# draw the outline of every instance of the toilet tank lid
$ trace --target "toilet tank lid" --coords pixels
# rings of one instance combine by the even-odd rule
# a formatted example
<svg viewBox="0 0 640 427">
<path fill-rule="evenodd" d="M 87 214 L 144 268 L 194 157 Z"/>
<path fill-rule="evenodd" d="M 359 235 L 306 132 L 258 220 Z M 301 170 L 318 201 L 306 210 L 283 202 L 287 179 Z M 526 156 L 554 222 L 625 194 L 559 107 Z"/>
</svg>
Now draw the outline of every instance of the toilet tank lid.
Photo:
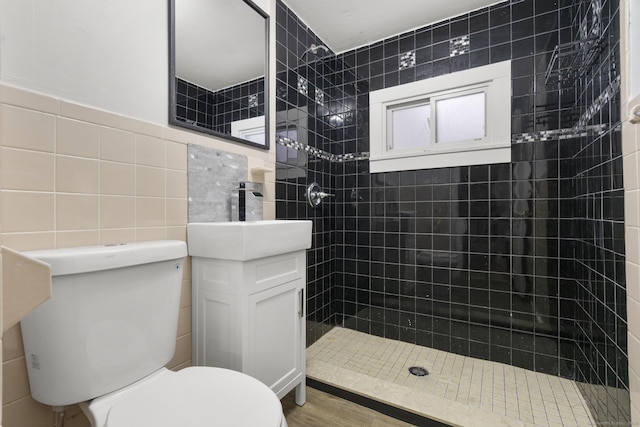
<svg viewBox="0 0 640 427">
<path fill-rule="evenodd" d="M 161 241 L 152 241 L 99 246 L 92 246 L 56 249 L 25 252 L 26 255 L 51 265 L 52 276 L 58 276 L 91 272 L 118 268 L 184 258 L 187 254 L 186 242 L 174 240 L 163 240 Z"/>
</svg>

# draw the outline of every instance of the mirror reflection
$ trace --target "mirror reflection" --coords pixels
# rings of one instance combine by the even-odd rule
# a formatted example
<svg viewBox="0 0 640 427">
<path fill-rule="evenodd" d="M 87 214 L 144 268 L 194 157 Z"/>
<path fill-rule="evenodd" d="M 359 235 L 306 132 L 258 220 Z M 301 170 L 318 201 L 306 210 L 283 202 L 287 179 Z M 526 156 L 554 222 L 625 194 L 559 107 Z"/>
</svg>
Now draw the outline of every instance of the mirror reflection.
<svg viewBox="0 0 640 427">
<path fill-rule="evenodd" d="M 267 136 L 268 108 L 267 82 L 268 18 L 262 10 L 249 0 L 170 0 L 170 109 L 169 123 L 267 149 L 269 145 Z"/>
</svg>

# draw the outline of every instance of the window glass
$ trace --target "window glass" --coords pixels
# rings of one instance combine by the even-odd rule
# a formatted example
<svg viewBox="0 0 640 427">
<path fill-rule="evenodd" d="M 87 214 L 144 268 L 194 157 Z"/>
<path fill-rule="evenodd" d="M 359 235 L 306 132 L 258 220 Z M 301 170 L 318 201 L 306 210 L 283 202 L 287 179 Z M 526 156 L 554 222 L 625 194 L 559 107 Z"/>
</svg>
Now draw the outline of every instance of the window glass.
<svg viewBox="0 0 640 427">
<path fill-rule="evenodd" d="M 509 162 L 511 158 L 511 65 L 510 60 L 372 91 L 369 95 L 370 129 L 370 156 L 369 165 L 371 173 L 405 170 L 412 170 Z"/>
<path fill-rule="evenodd" d="M 486 136 L 485 95 L 484 91 L 478 93 L 461 95 L 438 100 L 436 102 L 436 143 L 443 143 L 468 140 L 481 139 Z"/>
<path fill-rule="evenodd" d="M 391 111 L 391 119 L 389 122 L 391 125 L 391 143 L 389 147 L 390 150 L 414 149 L 428 146 L 430 141 L 430 105 L 428 104 L 411 105 L 393 108 Z"/>
</svg>

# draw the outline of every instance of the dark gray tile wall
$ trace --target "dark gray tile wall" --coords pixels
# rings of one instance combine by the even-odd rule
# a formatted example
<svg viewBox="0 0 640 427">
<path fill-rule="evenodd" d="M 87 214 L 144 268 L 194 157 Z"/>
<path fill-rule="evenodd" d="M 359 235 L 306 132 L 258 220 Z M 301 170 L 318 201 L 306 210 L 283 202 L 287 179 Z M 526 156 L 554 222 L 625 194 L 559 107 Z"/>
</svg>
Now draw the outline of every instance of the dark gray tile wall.
<svg viewBox="0 0 640 427">
<path fill-rule="evenodd" d="M 313 343 L 335 324 L 332 295 L 334 275 L 335 247 L 333 243 L 334 218 L 332 201 L 328 200 L 317 208 L 313 208 L 305 201 L 305 190 L 312 182 L 317 182 L 324 192 L 333 193 L 335 189 L 331 163 L 313 156 L 304 151 L 276 145 L 276 218 L 281 219 L 309 219 L 313 221 L 312 247 L 307 254 L 307 345 Z M 322 151 L 329 151 L 331 147 L 331 127 L 325 119 L 328 103 L 324 106 L 323 96 L 330 93 L 334 86 L 325 76 L 333 74 L 332 65 L 318 60 L 320 56 L 309 53 L 302 55 L 311 44 L 322 45 L 322 41 L 291 11 L 282 2 L 278 2 L 276 20 L 276 135 L 286 137 Z"/>
<path fill-rule="evenodd" d="M 264 115 L 264 78 L 260 78 L 214 92 L 176 77 L 176 119 L 226 134 L 231 134 L 231 122 Z"/>
<path fill-rule="evenodd" d="M 282 3 L 278 2 L 278 111 L 295 110 L 312 124 L 305 129 L 283 120 L 310 144 L 336 155 L 369 151 L 368 95 L 370 91 L 510 59 L 512 63 L 512 162 L 503 164 L 370 174 L 367 160 L 332 164 L 329 176 L 325 167 L 322 175 L 338 194 L 323 231 L 331 224 L 329 251 L 332 283 L 330 303 L 323 299 L 323 315 L 312 319 L 344 325 L 364 332 L 577 379 L 600 422 L 628 420 L 628 395 L 622 201 L 622 168 L 619 128 L 619 88 L 615 87 L 619 61 L 618 0 L 513 0 L 472 12 L 314 63 L 312 70 L 299 66 L 298 57 L 311 43 L 321 43 Z M 556 45 L 580 38 L 594 8 L 602 8 L 602 43 L 593 63 L 569 80 L 549 80 L 544 76 Z M 316 214 L 301 208 L 300 191 L 310 176 L 295 181 L 278 180 L 278 217 L 288 217 L 295 210 L 298 217 Z M 590 111 L 584 126 L 602 125 L 598 133 L 572 129 Z M 322 89 L 326 108 L 319 108 L 314 101 L 313 84 Z M 310 77 L 307 93 L 301 96 L 297 86 L 299 76 Z M 540 138 L 544 131 L 568 130 L 561 137 Z M 608 89 L 611 95 L 594 110 L 592 106 Z"/>
<path fill-rule="evenodd" d="M 566 263 L 567 288 L 575 289 L 577 303 L 575 308 L 576 354 L 576 376 L 598 422 L 605 424 L 615 421 L 623 425 L 630 423 L 626 309 L 624 222 L 623 177 L 620 123 L 619 73 L 620 55 L 620 17 L 618 0 L 582 2 L 577 4 L 572 27 L 575 39 L 594 33 L 602 34 L 600 50 L 593 62 L 584 72 L 575 88 L 578 108 L 586 124 L 592 126 L 603 125 L 607 131 L 598 135 L 580 138 L 565 148 L 572 158 L 562 168 L 571 179 L 572 189 L 571 198 L 563 200 L 563 233 L 568 237 L 573 237 L 562 251 L 574 255 Z M 601 21 L 593 20 L 594 10 L 601 9 Z M 588 108 L 599 104 L 599 109 Z"/>
<path fill-rule="evenodd" d="M 560 174 L 560 141 L 514 143 L 512 163 L 378 174 L 366 174 L 366 163 L 337 166 L 336 273 L 335 307 L 338 322 L 365 332 L 545 372 L 574 377 L 573 332 L 562 333 L 564 307 L 574 305 L 573 296 L 559 296 L 560 276 L 560 194 L 563 183 Z M 557 87 L 546 87 L 544 76 L 551 53 L 561 39 L 571 40 L 573 9 L 571 1 L 542 2 L 505 2 L 376 43 L 339 56 L 343 86 L 353 85 L 358 91 L 350 102 L 356 105 L 354 125 L 344 128 L 335 145 L 335 150 L 368 150 L 368 90 L 374 90 L 506 60 L 512 59 L 512 133 L 520 135 L 572 126 L 575 118 L 566 118 L 561 111 L 574 111 L 575 97 L 571 91 L 559 93 Z M 414 51 L 416 59 L 414 67 L 405 67 L 401 58 Z"/>
</svg>

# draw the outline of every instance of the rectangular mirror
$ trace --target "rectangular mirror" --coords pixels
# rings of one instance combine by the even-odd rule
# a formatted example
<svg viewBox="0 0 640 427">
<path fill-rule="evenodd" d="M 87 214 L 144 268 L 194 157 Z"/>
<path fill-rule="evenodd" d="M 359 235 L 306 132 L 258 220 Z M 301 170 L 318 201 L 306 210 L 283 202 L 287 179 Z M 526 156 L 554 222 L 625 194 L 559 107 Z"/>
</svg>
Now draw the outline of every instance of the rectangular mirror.
<svg viewBox="0 0 640 427">
<path fill-rule="evenodd" d="M 268 114 L 268 67 L 269 19 L 267 14 L 250 0 L 169 0 L 169 91 L 169 124 L 201 132 L 265 149 L 269 149 Z"/>
</svg>

